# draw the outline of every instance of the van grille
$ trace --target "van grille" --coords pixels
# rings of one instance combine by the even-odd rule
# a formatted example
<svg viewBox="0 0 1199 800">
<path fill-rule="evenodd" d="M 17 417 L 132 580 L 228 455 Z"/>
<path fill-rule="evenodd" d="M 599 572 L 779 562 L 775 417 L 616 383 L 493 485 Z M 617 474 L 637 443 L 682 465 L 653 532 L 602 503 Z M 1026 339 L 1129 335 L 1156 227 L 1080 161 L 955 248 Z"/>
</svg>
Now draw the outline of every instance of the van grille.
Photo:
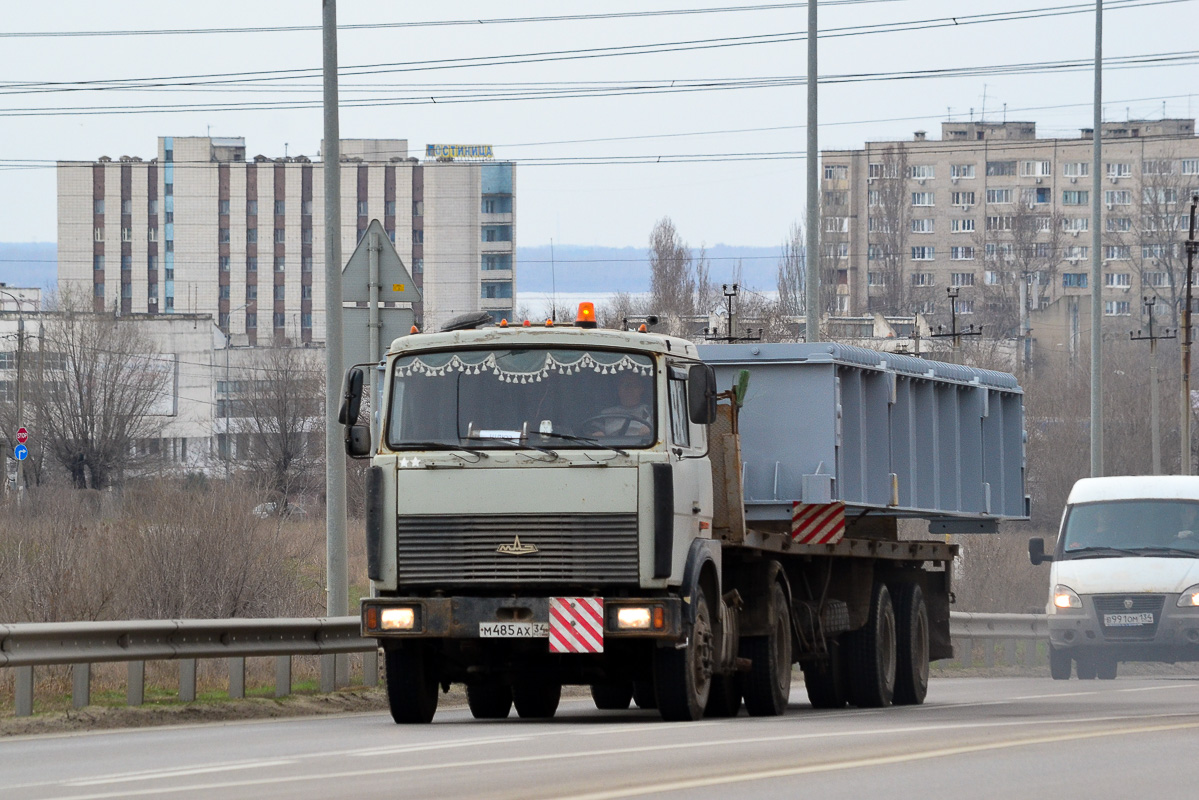
<svg viewBox="0 0 1199 800">
<path fill-rule="evenodd" d="M 1161 619 L 1165 599 L 1163 595 L 1135 594 L 1126 595 L 1098 595 L 1093 598 L 1098 616 L 1098 620 L 1105 639 L 1110 640 L 1128 641 L 1151 640 L 1155 637 L 1158 625 Z M 1115 613 L 1144 613 L 1151 612 L 1154 616 L 1154 622 L 1149 625 L 1107 627 L 1104 623 L 1104 614 Z M 1130 607 L 1126 607 L 1125 600 L 1131 600 Z"/>
<path fill-rule="evenodd" d="M 399 580 L 401 584 L 453 586 L 467 584 L 638 583 L 637 513 L 623 514 L 465 515 L 405 516 L 398 517 L 397 546 Z M 536 547 L 536 552 L 500 552 L 502 545 L 514 551 L 517 537 L 521 548 Z"/>
</svg>

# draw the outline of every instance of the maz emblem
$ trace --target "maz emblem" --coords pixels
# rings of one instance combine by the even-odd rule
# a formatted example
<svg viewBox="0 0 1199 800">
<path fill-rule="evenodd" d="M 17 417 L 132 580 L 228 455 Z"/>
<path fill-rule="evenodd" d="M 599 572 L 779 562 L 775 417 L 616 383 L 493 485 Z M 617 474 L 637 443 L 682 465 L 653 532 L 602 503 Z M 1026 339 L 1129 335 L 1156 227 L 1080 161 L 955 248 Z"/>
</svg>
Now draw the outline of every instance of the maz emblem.
<svg viewBox="0 0 1199 800">
<path fill-rule="evenodd" d="M 538 552 L 538 547 L 532 544 L 526 545 L 521 543 L 518 535 L 516 535 L 513 542 L 509 544 L 502 544 L 496 548 L 496 552 L 514 555 L 523 555 Z"/>
</svg>

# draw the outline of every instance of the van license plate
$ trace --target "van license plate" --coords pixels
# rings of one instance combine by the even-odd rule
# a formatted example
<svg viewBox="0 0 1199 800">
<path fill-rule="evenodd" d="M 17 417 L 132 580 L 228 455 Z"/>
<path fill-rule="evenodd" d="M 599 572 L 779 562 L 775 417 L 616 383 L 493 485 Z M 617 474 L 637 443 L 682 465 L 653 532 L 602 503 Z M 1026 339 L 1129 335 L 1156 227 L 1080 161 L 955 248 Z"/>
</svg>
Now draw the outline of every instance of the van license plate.
<svg viewBox="0 0 1199 800">
<path fill-rule="evenodd" d="M 1154 622 L 1154 617 L 1152 613 L 1147 612 L 1145 613 L 1121 614 L 1104 614 L 1104 625 L 1107 627 L 1127 627 L 1145 625 L 1152 625 Z"/>
<path fill-rule="evenodd" d="M 481 638 L 549 638 L 549 624 L 542 622 L 480 622 L 479 627 L 479 634 Z"/>
</svg>

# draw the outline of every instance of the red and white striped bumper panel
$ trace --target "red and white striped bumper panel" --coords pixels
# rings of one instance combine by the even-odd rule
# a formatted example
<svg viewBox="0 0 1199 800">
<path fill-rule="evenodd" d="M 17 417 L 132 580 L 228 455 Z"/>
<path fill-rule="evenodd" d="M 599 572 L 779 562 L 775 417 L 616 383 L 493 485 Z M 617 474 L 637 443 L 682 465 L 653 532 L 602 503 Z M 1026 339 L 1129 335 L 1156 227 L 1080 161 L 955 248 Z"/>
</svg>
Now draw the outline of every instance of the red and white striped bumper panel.
<svg viewBox="0 0 1199 800">
<path fill-rule="evenodd" d="M 804 544 L 832 544 L 841 540 L 845 530 L 844 503 L 816 504 L 808 504 L 793 502 L 791 530 L 794 541 Z"/>
<path fill-rule="evenodd" d="M 603 598 L 587 597 L 584 598 L 550 598 L 549 617 L 550 634 L 549 639 L 549 650 L 553 653 L 603 653 Z"/>
</svg>

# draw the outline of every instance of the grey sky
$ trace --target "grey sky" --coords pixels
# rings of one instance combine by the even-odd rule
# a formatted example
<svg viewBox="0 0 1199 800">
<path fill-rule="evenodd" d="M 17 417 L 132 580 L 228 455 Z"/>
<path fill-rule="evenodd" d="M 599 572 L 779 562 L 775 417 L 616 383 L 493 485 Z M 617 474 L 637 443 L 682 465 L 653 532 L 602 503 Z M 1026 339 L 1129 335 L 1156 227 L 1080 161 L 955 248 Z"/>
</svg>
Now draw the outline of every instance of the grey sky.
<svg viewBox="0 0 1199 800">
<path fill-rule="evenodd" d="M 548 242 L 643 246 L 655 220 L 669 214 L 688 243 L 769 245 L 781 242 L 804 205 L 802 157 L 734 162 L 542 165 L 528 159 L 608 159 L 623 157 L 804 152 L 804 86 L 451 104 L 446 84 L 666 81 L 802 77 L 807 53 L 802 40 L 779 43 L 614 57 L 343 76 L 342 101 L 420 96 L 416 104 L 342 108 L 341 131 L 345 138 L 408 138 L 411 154 L 422 155 L 425 143 L 495 144 L 497 157 L 518 161 L 519 242 L 528 246 Z M 121 106 L 303 100 L 320 102 L 320 74 L 290 82 L 288 90 L 234 92 L 229 86 L 137 91 L 58 91 L 3 95 L 0 106 L 0 188 L 5 199 L 0 241 L 52 241 L 56 238 L 54 167 L 13 161 L 154 155 L 159 135 L 245 136 L 249 154 L 316 154 L 321 131 L 320 108 L 51 116 L 8 116 L 16 109 L 70 106 Z M 821 148 L 855 148 L 867 140 L 905 138 L 918 128 L 936 137 L 950 107 L 956 120 L 982 114 L 984 91 L 987 119 L 1034 119 L 1040 135 L 1076 136 L 1091 120 L 1092 75 L 1085 71 L 842 83 L 821 86 Z M 654 44 L 805 31 L 807 13 L 801 5 L 785 9 L 598 20 L 344 30 L 339 39 L 341 65 L 348 66 Z M 320 33 L 316 31 L 108 37 L 6 38 L 0 41 L 0 83 L 116 79 L 311 68 L 320 66 Z M 821 72 L 827 75 L 977 67 L 1093 57 L 1093 13 L 821 39 Z M 320 25 L 320 2 L 67 2 L 5 4 L 5 31 L 160 29 Z M 609 0 L 605 2 L 405 3 L 341 0 L 338 11 L 343 25 L 754 5 L 752 0 Z M 1106 57 L 1192 52 L 1199 1 L 1106 0 Z M 1104 74 L 1107 119 L 1199 114 L 1193 58 L 1151 68 L 1111 69 Z M 928 0 L 842 0 L 821 4 L 821 30 L 949 17 L 1080 6 L 1070 0 L 998 0 L 983 3 Z"/>
</svg>

